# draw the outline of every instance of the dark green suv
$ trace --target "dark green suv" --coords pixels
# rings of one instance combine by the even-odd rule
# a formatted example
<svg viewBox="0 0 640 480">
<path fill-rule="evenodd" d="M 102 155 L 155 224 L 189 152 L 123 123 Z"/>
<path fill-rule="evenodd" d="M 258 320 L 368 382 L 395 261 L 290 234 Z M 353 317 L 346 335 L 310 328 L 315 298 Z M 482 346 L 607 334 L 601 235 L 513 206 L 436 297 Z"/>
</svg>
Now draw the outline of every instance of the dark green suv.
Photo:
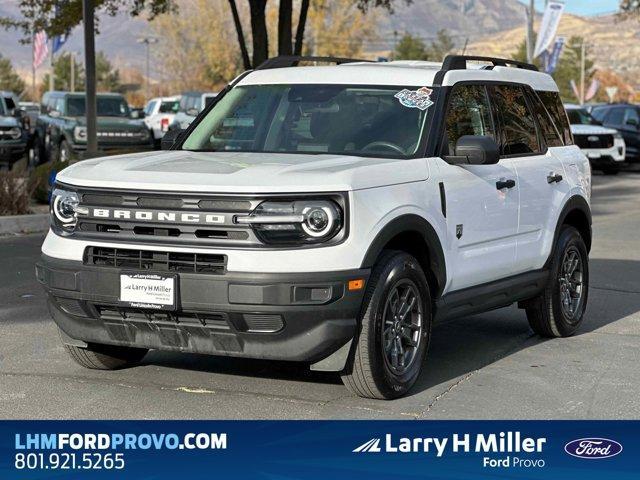
<svg viewBox="0 0 640 480">
<path fill-rule="evenodd" d="M 42 101 L 42 113 L 37 119 L 33 147 L 33 161 L 36 165 L 50 160 L 66 162 L 73 158 L 82 158 L 86 148 L 87 136 L 85 114 L 85 94 L 53 91 L 44 94 Z M 97 129 L 99 152 L 105 154 L 149 150 L 153 148 L 153 138 L 142 120 L 131 118 L 131 112 L 123 95 L 107 93 L 97 95 Z"/>
</svg>

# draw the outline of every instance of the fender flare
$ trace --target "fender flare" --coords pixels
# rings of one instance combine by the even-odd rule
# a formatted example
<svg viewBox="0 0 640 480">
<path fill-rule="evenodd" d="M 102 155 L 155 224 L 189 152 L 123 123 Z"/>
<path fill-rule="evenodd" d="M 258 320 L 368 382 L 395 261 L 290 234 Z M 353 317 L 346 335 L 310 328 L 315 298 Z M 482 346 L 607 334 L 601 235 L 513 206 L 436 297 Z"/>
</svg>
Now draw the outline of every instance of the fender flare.
<svg viewBox="0 0 640 480">
<path fill-rule="evenodd" d="M 584 214 L 587 220 L 589 238 L 585 239 L 584 238 L 588 253 L 590 251 L 592 243 L 592 215 L 590 207 L 585 198 L 580 195 L 574 195 L 568 199 L 560 213 L 555 229 L 551 252 L 544 266 L 548 266 L 553 255 L 553 249 L 557 242 L 561 228 L 570 213 L 577 210 Z"/>
<path fill-rule="evenodd" d="M 447 281 L 445 255 L 438 235 L 432 225 L 425 219 L 419 215 L 411 214 L 406 214 L 395 218 L 388 223 L 377 235 L 369 247 L 361 264 L 361 268 L 372 268 L 385 246 L 395 237 L 400 234 L 407 232 L 416 232 L 420 234 L 424 240 L 428 248 L 428 254 L 430 270 L 435 277 L 436 283 L 436 298 L 441 296 Z"/>
</svg>

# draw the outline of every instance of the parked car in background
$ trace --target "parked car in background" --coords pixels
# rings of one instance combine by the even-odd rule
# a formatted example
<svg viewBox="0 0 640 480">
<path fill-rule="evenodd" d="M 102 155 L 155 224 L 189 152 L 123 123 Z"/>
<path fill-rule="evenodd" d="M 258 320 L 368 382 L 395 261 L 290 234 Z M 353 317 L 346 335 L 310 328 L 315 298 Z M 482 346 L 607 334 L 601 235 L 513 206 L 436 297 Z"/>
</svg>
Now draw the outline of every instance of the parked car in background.
<svg viewBox="0 0 640 480">
<path fill-rule="evenodd" d="M 613 128 L 619 131 L 623 138 L 626 145 L 626 162 L 640 162 L 640 106 L 632 104 L 621 103 L 619 104 L 600 105 L 592 107 L 591 115 L 606 127 Z"/>
<path fill-rule="evenodd" d="M 179 108 L 180 96 L 174 96 L 172 97 L 161 97 L 151 99 L 147 104 L 144 110 L 144 122 L 151 131 L 157 147 L 160 141 L 169 128 L 174 119 Z"/>
<path fill-rule="evenodd" d="M 33 163 L 37 164 L 52 160 L 66 162 L 75 156 L 81 157 L 86 150 L 87 135 L 85 113 L 85 94 L 55 91 L 45 93 L 42 100 L 42 114 L 38 118 L 33 146 Z M 153 145 L 151 134 L 143 121 L 130 118 L 130 109 L 124 97 L 119 94 L 106 93 L 97 95 L 97 120 L 98 148 L 101 153 L 124 153 L 152 149 Z"/>
<path fill-rule="evenodd" d="M 217 95 L 217 92 L 195 92 L 187 92 L 182 94 L 180 99 L 178 111 L 170 128 L 182 129 L 186 129 L 200 112 L 214 100 Z"/>
<path fill-rule="evenodd" d="M 12 168 L 13 164 L 22 158 L 27 150 L 29 135 L 28 128 L 25 128 L 23 115 L 18 106 L 18 99 L 12 92 L 0 91 L 0 167 L 5 168 Z"/>
<path fill-rule="evenodd" d="M 593 169 L 601 170 L 604 174 L 617 174 L 625 160 L 626 149 L 624 140 L 621 134 L 615 129 L 605 127 L 588 112 L 586 108 L 575 105 L 565 105 L 575 143 L 589 159 Z"/>
</svg>

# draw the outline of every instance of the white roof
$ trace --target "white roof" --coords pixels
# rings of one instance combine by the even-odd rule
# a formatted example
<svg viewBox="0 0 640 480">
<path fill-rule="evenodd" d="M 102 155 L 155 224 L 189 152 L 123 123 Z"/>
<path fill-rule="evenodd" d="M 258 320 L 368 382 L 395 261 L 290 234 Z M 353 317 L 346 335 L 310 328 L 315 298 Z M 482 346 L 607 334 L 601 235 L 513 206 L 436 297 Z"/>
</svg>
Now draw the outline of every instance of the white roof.
<svg viewBox="0 0 640 480">
<path fill-rule="evenodd" d="M 373 63 L 368 62 L 350 63 L 333 66 L 309 66 L 267 69 L 252 72 L 241 80 L 238 85 L 281 84 L 347 84 L 370 85 L 433 86 L 435 74 L 441 69 L 441 63 L 421 61 L 393 61 Z M 484 69 L 478 64 L 470 64 L 466 70 L 451 70 L 445 74 L 442 85 L 449 86 L 462 81 L 502 81 L 529 84 L 534 90 L 551 91 L 559 91 L 554 81 L 548 74 L 524 69 L 497 66 L 490 69 Z"/>
</svg>

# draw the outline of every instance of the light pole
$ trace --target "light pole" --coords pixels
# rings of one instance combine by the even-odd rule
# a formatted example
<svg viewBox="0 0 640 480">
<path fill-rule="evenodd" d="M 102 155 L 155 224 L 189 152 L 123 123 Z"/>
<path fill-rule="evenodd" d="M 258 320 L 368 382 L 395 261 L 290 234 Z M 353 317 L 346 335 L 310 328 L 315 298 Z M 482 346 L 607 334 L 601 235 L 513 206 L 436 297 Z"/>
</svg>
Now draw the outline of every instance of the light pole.
<svg viewBox="0 0 640 480">
<path fill-rule="evenodd" d="M 145 97 L 145 101 L 148 101 L 150 98 L 150 45 L 158 42 L 158 38 L 151 36 L 146 36 L 137 38 L 137 42 L 146 45 L 146 84 L 145 91 L 146 89 Z"/>
</svg>

